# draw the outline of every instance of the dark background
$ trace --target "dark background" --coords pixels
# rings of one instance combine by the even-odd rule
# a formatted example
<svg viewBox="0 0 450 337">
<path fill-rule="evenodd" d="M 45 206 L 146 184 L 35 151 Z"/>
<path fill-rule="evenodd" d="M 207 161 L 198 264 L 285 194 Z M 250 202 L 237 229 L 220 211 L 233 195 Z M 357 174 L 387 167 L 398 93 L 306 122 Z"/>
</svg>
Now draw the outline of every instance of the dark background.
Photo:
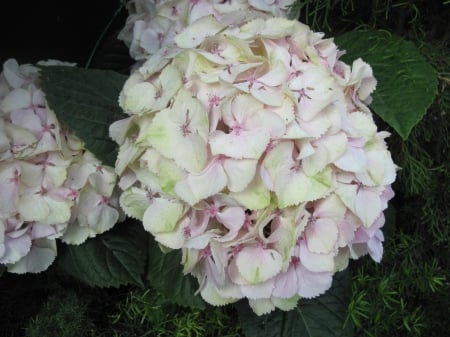
<svg viewBox="0 0 450 337">
<path fill-rule="evenodd" d="M 1 66 L 8 58 L 15 58 L 20 63 L 34 63 L 40 60 L 55 59 L 71 62 L 75 62 L 80 66 L 84 66 L 98 39 L 121 5 L 120 0 L 97 0 L 59 1 L 55 0 L 33 1 L 10 1 L 0 2 L 0 31 L 1 37 L 0 58 Z M 123 7 L 107 33 L 112 33 L 120 29 L 123 25 L 127 16 L 127 12 Z"/>
</svg>

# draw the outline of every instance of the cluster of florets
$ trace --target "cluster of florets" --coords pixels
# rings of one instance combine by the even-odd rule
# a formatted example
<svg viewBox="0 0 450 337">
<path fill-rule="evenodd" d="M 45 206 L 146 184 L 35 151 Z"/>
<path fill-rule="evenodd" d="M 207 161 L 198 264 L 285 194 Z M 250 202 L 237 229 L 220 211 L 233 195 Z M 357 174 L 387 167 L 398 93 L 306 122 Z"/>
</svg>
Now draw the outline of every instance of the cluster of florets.
<svg viewBox="0 0 450 337">
<path fill-rule="evenodd" d="M 384 223 L 383 211 L 393 194 L 390 185 L 395 180 L 396 168 L 384 140 L 389 133 L 378 131 L 367 105 L 376 83 L 369 65 L 358 59 L 350 66 L 339 60 L 341 53 L 331 39 L 323 39 L 323 34 L 313 32 L 304 24 L 282 18 L 256 19 L 241 25 L 229 25 L 210 15 L 196 20 L 174 37 L 172 52 L 155 53 L 127 80 L 120 96 L 120 105 L 130 117 L 112 124 L 110 135 L 120 146 L 116 167 L 122 190 L 120 205 L 129 216 L 142 220 L 145 228 L 165 248 L 182 249 L 184 272 L 198 277 L 200 295 L 212 305 L 224 305 L 246 297 L 256 314 L 266 313 L 277 307 L 287 311 L 295 306 L 298 299 L 318 296 L 330 288 L 334 272 L 346 269 L 349 259 L 368 254 L 376 261 L 381 260 L 383 235 L 380 229 Z"/>
<path fill-rule="evenodd" d="M 150 56 L 163 50 L 170 49 L 174 42 L 174 37 L 186 27 L 201 17 L 212 15 L 220 21 L 230 26 L 236 26 L 255 18 L 286 17 L 290 6 L 295 0 L 268 1 L 263 0 L 149 0 L 133 0 L 128 3 L 129 14 L 127 21 L 118 38 L 125 42 L 129 48 L 130 55 L 136 60 L 140 61 L 145 60 Z"/>
<path fill-rule="evenodd" d="M 117 177 L 113 168 L 105 166 L 85 149 L 82 141 L 62 126 L 46 102 L 45 95 L 38 86 L 39 68 L 31 65 L 20 65 L 12 58 L 4 63 L 3 71 L 0 75 L 0 263 L 7 266 L 8 271 L 18 273 L 43 271 L 52 263 L 56 255 L 56 238 L 70 244 L 80 244 L 88 238 L 110 229 L 119 219 L 118 200 L 116 184 Z M 46 61 L 46 65 L 56 63 Z"/>
</svg>

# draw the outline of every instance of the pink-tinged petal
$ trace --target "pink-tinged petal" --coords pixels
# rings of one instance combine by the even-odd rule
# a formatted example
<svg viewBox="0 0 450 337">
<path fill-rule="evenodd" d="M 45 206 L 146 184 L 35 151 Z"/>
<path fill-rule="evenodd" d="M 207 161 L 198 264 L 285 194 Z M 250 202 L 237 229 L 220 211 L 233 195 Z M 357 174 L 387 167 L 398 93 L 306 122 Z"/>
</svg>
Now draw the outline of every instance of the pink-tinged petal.
<svg viewBox="0 0 450 337">
<path fill-rule="evenodd" d="M 12 123 L 16 125 L 20 126 L 29 130 L 38 138 L 40 138 L 42 134 L 43 126 L 43 122 L 38 115 L 34 113 L 29 109 L 22 109 L 16 110 L 11 112 L 10 117 Z"/>
<path fill-rule="evenodd" d="M 349 146 L 344 154 L 334 161 L 334 164 L 339 168 L 345 171 L 352 172 L 358 172 L 362 171 L 366 168 L 367 162 L 367 158 L 366 154 L 364 150 L 360 148 Z"/>
<path fill-rule="evenodd" d="M 65 229 L 66 225 L 58 226 L 52 224 L 50 225 L 37 222 L 32 225 L 31 232 L 31 237 L 34 239 L 42 239 L 40 238 L 54 239 L 60 236 L 62 231 Z"/>
<path fill-rule="evenodd" d="M 305 237 L 307 246 L 309 251 L 313 253 L 322 253 L 326 254 L 331 252 L 335 248 L 338 237 L 338 229 L 335 222 L 330 219 L 324 218 L 319 218 L 309 223 L 305 229 Z"/>
<path fill-rule="evenodd" d="M 374 236 L 367 242 L 367 246 L 369 254 L 374 261 L 376 262 L 380 262 L 382 258 L 383 254 L 383 246 L 384 236 L 381 230 L 378 229 Z"/>
<path fill-rule="evenodd" d="M 221 223 L 231 232 L 237 232 L 241 228 L 244 223 L 245 219 L 245 212 L 243 208 L 239 207 L 225 207 L 222 211 L 218 212 L 216 216 L 217 220 Z"/>
<path fill-rule="evenodd" d="M 313 253 L 309 251 L 305 242 L 301 242 L 299 254 L 300 262 L 305 268 L 312 272 L 334 272 L 335 268 L 334 261 L 334 253 L 323 254 L 319 254 Z"/>
<path fill-rule="evenodd" d="M 243 295 L 249 299 L 254 299 L 252 300 L 259 299 L 270 298 L 272 294 L 272 292 L 274 288 L 274 283 L 275 283 L 274 279 L 270 279 L 261 283 L 248 285 L 242 285 L 241 284 L 240 289 Z"/>
<path fill-rule="evenodd" d="M 0 104 L 0 108 L 6 113 L 21 109 L 28 108 L 32 102 L 31 101 L 31 96 L 30 92 L 22 88 L 18 88 L 10 92 L 3 100 Z"/>
<path fill-rule="evenodd" d="M 278 273 L 279 273 L 282 267 L 282 257 L 277 251 L 270 249 L 264 249 L 261 247 L 246 247 L 241 250 L 236 258 L 236 264 L 241 275 L 250 284 L 255 284 L 264 282 L 273 277 Z"/>
<path fill-rule="evenodd" d="M 108 166 L 105 166 L 98 164 L 94 167 L 96 167 L 96 171 L 90 174 L 89 181 L 94 190 L 98 193 L 102 195 L 109 196 L 113 193 L 113 190 L 115 186 L 116 180 L 116 175 L 112 168 Z"/>
<path fill-rule="evenodd" d="M 87 215 L 87 221 L 89 225 L 93 231 L 93 236 L 100 234 L 112 228 L 117 222 L 119 218 L 119 214 L 118 210 L 113 207 L 109 205 L 103 200 L 102 203 L 96 207 L 90 212 Z"/>
<path fill-rule="evenodd" d="M 251 159 L 243 159 L 239 160 L 230 158 L 223 161 L 223 168 L 227 176 L 227 183 L 228 189 L 232 192 L 240 192 L 244 190 L 250 183 L 253 179 L 256 172 L 257 160 Z"/>
<path fill-rule="evenodd" d="M 301 297 L 308 298 L 312 298 L 320 295 L 326 292 L 331 287 L 333 278 L 333 272 L 314 272 L 306 268 L 301 265 L 299 265 L 296 269 L 298 280 L 298 293 Z"/>
<path fill-rule="evenodd" d="M 227 177 L 222 165 L 220 159 L 213 159 L 202 172 L 196 174 L 190 173 L 185 179 L 178 182 L 175 187 L 176 194 L 183 200 L 192 206 L 196 204 L 199 201 L 212 195 L 219 193 L 227 184 Z"/>
<path fill-rule="evenodd" d="M 346 214 L 343 220 L 338 223 L 339 236 L 338 239 L 338 247 L 346 247 L 355 237 L 355 232 L 360 225 L 361 225 L 361 221 L 354 214 L 349 211 Z"/>
<path fill-rule="evenodd" d="M 281 298 L 290 298 L 296 295 L 298 292 L 299 283 L 297 274 L 295 269 L 294 264 L 290 264 L 287 271 L 276 276 L 274 289 L 273 292 L 273 296 Z"/>
<path fill-rule="evenodd" d="M 342 221 L 345 215 L 346 211 L 346 207 L 335 193 L 329 196 L 317 202 L 314 206 L 314 216 L 322 218 L 328 218 L 332 219 L 336 224 Z"/>
<path fill-rule="evenodd" d="M 269 143 L 270 137 L 268 130 L 262 129 L 256 129 L 252 130 L 240 130 L 242 131 L 235 130 L 227 134 L 221 131 L 215 131 L 210 134 L 210 142 L 211 151 L 213 155 L 223 154 L 232 158 L 240 159 L 244 158 L 253 159 L 259 159 Z"/>
<path fill-rule="evenodd" d="M 277 88 L 268 87 L 260 83 L 255 83 L 250 89 L 251 95 L 259 101 L 263 103 L 271 106 L 278 107 L 282 106 L 285 97 L 285 93 L 281 89 Z"/>
<path fill-rule="evenodd" d="M 12 88 L 19 88 L 30 81 L 32 78 L 27 78 L 26 74 L 22 73 L 20 68 L 24 66 L 19 66 L 18 62 L 14 59 L 8 59 L 3 65 L 3 75 L 8 83 Z M 33 68 L 35 73 L 39 70 L 34 67 L 30 67 L 29 71 L 31 73 Z"/>
<path fill-rule="evenodd" d="M 27 273 L 38 273 L 46 270 L 53 262 L 55 260 L 57 249 L 55 240 L 45 239 L 41 239 L 37 240 L 34 240 L 30 252 L 25 256 L 17 262 L 11 265 L 8 265 L 8 271 L 12 273 L 22 274 Z"/>
<path fill-rule="evenodd" d="M 23 234 L 17 237 L 12 237 L 7 233 L 4 238 L 4 252 L 0 259 L 0 264 L 10 264 L 15 263 L 28 254 L 31 248 L 32 243 L 31 238 L 28 234 Z"/>
</svg>

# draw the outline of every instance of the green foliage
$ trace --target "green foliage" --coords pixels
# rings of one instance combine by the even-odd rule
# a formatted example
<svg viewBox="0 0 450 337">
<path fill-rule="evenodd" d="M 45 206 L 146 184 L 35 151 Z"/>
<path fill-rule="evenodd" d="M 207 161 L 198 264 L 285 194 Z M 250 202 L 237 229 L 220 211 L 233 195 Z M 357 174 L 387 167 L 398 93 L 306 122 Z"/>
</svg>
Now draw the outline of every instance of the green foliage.
<svg viewBox="0 0 450 337">
<path fill-rule="evenodd" d="M 60 269 L 91 286 L 104 287 L 117 287 L 121 285 L 132 284 L 140 286 L 144 285 L 142 278 L 147 260 L 147 234 L 141 226 L 130 221 L 116 226 L 112 230 L 87 241 L 83 244 L 79 246 L 66 246 L 64 250 L 59 254 L 58 261 L 58 265 Z"/>
<path fill-rule="evenodd" d="M 198 288 L 197 281 L 190 276 L 184 276 L 183 273 L 181 263 L 181 251 L 172 251 L 164 254 L 154 239 L 150 239 L 149 254 L 149 263 L 147 277 L 152 287 L 153 287 L 177 304 L 184 306 L 188 306 L 202 309 L 206 306 L 199 295 L 195 295 L 196 288 Z"/>
<path fill-rule="evenodd" d="M 111 315 L 111 324 L 109 329 L 105 329 L 97 332 L 100 336 L 108 336 L 113 335 L 108 331 L 114 331 L 114 335 L 122 337 L 135 336 L 143 337 L 148 336 L 175 337 L 198 337 L 203 336 L 216 337 L 237 337 L 241 336 L 241 332 L 233 319 L 235 314 L 229 308 L 208 308 L 208 310 L 192 309 L 183 308 L 172 303 L 171 298 L 166 298 L 160 293 L 150 289 L 145 291 L 131 291 L 126 298 L 117 304 L 115 310 Z"/>
<path fill-rule="evenodd" d="M 109 138 L 109 125 L 123 116 L 117 100 L 120 92 L 127 77 L 113 71 L 85 69 L 73 67 L 55 66 L 42 67 L 41 74 L 41 84 L 50 107 L 55 111 L 59 120 L 85 142 L 86 148 L 95 154 L 105 164 L 113 166 L 117 155 L 117 144 Z"/>
<path fill-rule="evenodd" d="M 298 0 L 290 7 L 289 16 L 292 18 L 299 18 L 300 21 L 310 26 L 314 31 L 321 31 L 325 29 L 331 30 L 329 20 L 332 12 L 337 9 L 344 15 L 350 12 L 354 9 L 354 5 L 353 0 Z"/>
<path fill-rule="evenodd" d="M 244 332 L 247 337 L 256 337 L 260 336 L 271 337 L 288 337 L 292 336 L 313 337 L 349 337 L 353 335 L 353 329 L 352 322 L 345 322 L 346 315 L 345 314 L 346 308 L 349 298 L 350 284 L 351 280 L 348 271 L 346 271 L 335 274 L 332 288 L 319 297 L 312 299 L 302 299 L 294 310 L 286 312 L 278 310 L 270 314 L 263 316 L 256 316 L 251 310 L 246 302 L 238 304 L 239 322 Z"/>
<path fill-rule="evenodd" d="M 437 92 L 437 81 L 435 71 L 420 53 L 414 44 L 396 36 L 381 31 L 366 30 L 349 32 L 337 37 L 336 42 L 339 48 L 346 50 L 346 54 L 342 59 L 348 63 L 359 57 L 371 65 L 378 83 L 376 91 L 372 94 L 373 100 L 370 106 L 386 123 L 396 130 L 403 139 L 407 139 L 413 127 L 422 119 L 430 105 L 433 101 Z"/>
<path fill-rule="evenodd" d="M 50 296 L 37 315 L 31 319 L 25 330 L 25 337 L 71 337 L 75 336 L 80 337 L 85 337 L 92 336 L 95 327 L 89 316 L 87 304 L 73 291 L 67 291 L 54 294 Z"/>
</svg>

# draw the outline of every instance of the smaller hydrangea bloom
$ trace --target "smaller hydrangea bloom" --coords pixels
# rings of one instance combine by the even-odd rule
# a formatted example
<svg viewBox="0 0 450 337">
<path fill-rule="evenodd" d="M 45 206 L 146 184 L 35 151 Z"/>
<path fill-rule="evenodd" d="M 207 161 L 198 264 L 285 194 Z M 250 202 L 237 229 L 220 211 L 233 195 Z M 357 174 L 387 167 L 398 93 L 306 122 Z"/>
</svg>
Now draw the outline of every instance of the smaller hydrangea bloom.
<svg viewBox="0 0 450 337">
<path fill-rule="evenodd" d="M 60 124 L 55 115 L 46 102 L 45 95 L 37 85 L 39 77 L 39 69 L 32 65 L 19 65 L 13 58 L 4 63 L 0 79 L 1 86 L 0 113 L 0 263 L 6 266 L 8 271 L 13 273 L 40 272 L 48 268 L 57 255 L 56 240 L 60 239 L 67 243 L 78 244 L 109 229 L 123 216 L 118 207 L 118 191 L 115 187 L 117 176 L 112 167 L 105 166 L 88 151 L 84 148 L 83 143 Z M 59 65 L 74 66 L 58 61 L 50 60 L 39 64 L 44 65 Z"/>
<path fill-rule="evenodd" d="M 124 27 L 117 37 L 129 47 L 131 57 L 138 61 L 142 61 L 166 48 L 174 48 L 174 37 L 186 27 L 200 18 L 211 15 L 227 25 L 236 26 L 246 21 L 259 17 L 267 18 L 272 16 L 283 17 L 287 16 L 289 6 L 293 4 L 293 0 L 272 1 L 262 0 L 231 0 L 227 1 L 213 0 L 193 0 L 189 1 L 181 0 L 132 0 L 127 3 L 129 14 Z M 203 31 L 209 34 L 210 30 Z"/>
</svg>

